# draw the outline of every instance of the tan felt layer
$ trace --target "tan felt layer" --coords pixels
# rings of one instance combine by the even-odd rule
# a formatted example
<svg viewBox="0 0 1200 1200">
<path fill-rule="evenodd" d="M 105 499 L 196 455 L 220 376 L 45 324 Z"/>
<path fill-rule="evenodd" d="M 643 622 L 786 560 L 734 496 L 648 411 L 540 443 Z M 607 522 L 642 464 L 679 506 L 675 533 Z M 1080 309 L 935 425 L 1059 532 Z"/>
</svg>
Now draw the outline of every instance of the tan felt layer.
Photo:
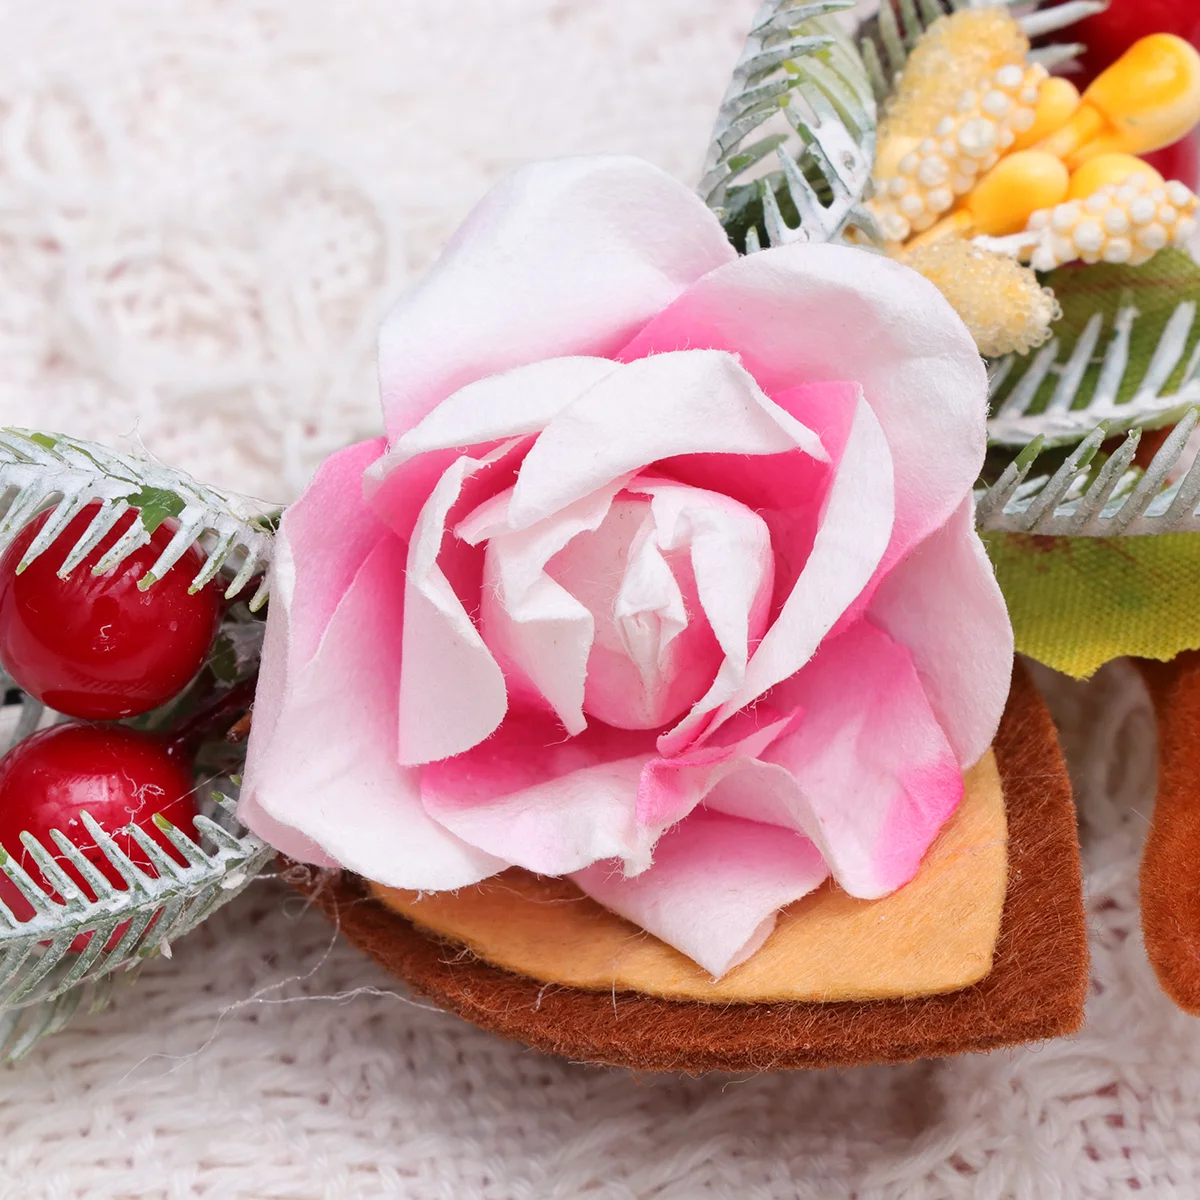
<svg viewBox="0 0 1200 1200">
<path fill-rule="evenodd" d="M 890 896 L 870 901 L 856 899 L 829 884 L 783 910 L 772 935 L 755 955 L 717 981 L 683 954 L 589 899 L 571 881 L 539 877 L 518 868 L 456 893 L 415 893 L 370 884 L 374 896 L 428 931 L 461 943 L 490 963 L 544 982 L 600 991 L 632 991 L 666 998 L 717 1002 L 869 1000 L 952 991 L 976 982 L 989 971 L 999 931 L 1007 878 L 1006 829 L 1003 793 L 992 751 L 967 774 L 964 799 L 931 848 L 915 880 Z"/>
<path fill-rule="evenodd" d="M 981 1050 L 1069 1033 L 1080 1026 L 1087 987 L 1087 952 L 1075 814 L 1068 780 L 1051 719 L 1026 672 L 1018 662 L 1008 705 L 994 744 L 1007 807 L 1009 882 L 993 969 L 978 982 L 958 991 L 912 999 L 816 1003 L 795 1001 L 724 1005 L 554 986 L 488 964 L 365 896 L 362 882 L 348 873 L 318 873 L 295 867 L 286 876 L 336 923 L 343 935 L 421 995 L 485 1029 L 576 1061 L 624 1066 L 641 1071 L 751 1071 L 889 1062 Z"/>
</svg>

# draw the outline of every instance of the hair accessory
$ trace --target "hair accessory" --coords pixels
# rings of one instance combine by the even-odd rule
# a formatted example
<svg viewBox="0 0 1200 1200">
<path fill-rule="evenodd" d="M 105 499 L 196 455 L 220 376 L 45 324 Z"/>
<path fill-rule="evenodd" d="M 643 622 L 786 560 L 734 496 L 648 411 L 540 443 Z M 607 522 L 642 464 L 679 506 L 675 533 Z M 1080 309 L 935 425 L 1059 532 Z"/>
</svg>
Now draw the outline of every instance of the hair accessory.
<svg viewBox="0 0 1200 1200">
<path fill-rule="evenodd" d="M 899 5 L 852 31 L 845 0 L 768 0 L 759 10 L 719 112 L 697 192 L 635 158 L 574 158 L 525 166 L 496 186 L 382 326 L 379 351 L 383 435 L 334 452 L 292 506 L 267 512 L 166 469 L 53 433 L 8 430 L 0 438 L 0 641 L 11 746 L 0 767 L 0 1051 L 16 1058 L 126 969 L 172 945 L 274 858 L 350 939 L 436 1004 L 542 1050 L 639 1069 L 697 1071 L 904 1061 L 1060 1035 L 1081 1022 L 1088 972 L 1074 810 L 1053 726 L 1013 648 L 1080 677 L 1124 653 L 1167 660 L 1200 646 L 1193 539 L 1200 526 L 1200 345 L 1194 180 L 1168 179 L 1142 160 L 1200 122 L 1200 54 L 1175 32 L 1150 30 L 1077 87 L 1061 73 L 1081 47 L 1052 40 L 1104 6 L 1076 0 L 1013 16 L 1005 4 L 947 12 L 938 0 Z M 1148 950 L 1174 997 L 1200 1009 L 1185 963 L 1200 926 L 1187 912 L 1182 870 L 1195 842 L 1186 816 L 1188 661 L 1151 673 L 1163 718 L 1164 792 L 1143 875 Z"/>
</svg>

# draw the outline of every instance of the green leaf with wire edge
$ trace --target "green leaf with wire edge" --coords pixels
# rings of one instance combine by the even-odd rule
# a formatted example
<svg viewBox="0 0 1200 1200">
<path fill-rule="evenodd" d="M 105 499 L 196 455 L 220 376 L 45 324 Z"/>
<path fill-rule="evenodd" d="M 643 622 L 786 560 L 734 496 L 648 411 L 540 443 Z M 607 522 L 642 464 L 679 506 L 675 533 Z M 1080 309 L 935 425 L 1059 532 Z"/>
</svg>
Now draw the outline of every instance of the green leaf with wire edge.
<svg viewBox="0 0 1200 1200">
<path fill-rule="evenodd" d="M 1200 423 L 1200 407 L 1188 408 L 1164 437 L 1148 439 L 1142 447 L 1142 429 L 1134 428 L 1117 444 L 1104 424 L 1090 431 L 1076 446 L 1045 450 L 1045 438 L 1039 435 L 1007 463 L 989 461 L 975 494 L 977 526 L 983 531 L 1078 537 L 1101 537 L 1200 532 L 1200 459 L 1195 455 L 1192 437 Z"/>
<path fill-rule="evenodd" d="M 1150 537 L 1068 538 L 1009 533 L 984 533 L 984 539 L 1012 618 L 1017 650 L 1074 678 L 1087 678 L 1108 660 L 1127 655 L 1166 661 L 1185 650 L 1200 648 L 1200 537 L 1186 533 Z"/>
<path fill-rule="evenodd" d="M 1134 428 L 1152 429 L 1174 424 L 1184 411 L 1200 402 L 1200 321 L 1196 320 L 1200 291 L 1200 265 L 1182 251 L 1166 250 L 1139 267 L 1100 264 L 1061 268 L 1044 277 L 1062 305 L 1063 316 L 1053 327 L 1051 340 L 1031 357 L 1009 356 L 992 366 L 989 440 L 992 445 L 1022 446 L 1039 435 L 1047 446 L 1072 445 L 1103 423 L 1110 435 Z"/>
<path fill-rule="evenodd" d="M 22 571 L 53 544 L 67 526 L 86 506 L 99 501 L 100 509 L 67 553 L 59 573 L 65 578 L 131 509 L 137 517 L 92 568 L 97 575 L 111 571 L 143 545 L 168 517 L 180 526 L 138 585 L 145 590 L 163 577 L 194 544 L 205 553 L 205 562 L 189 586 L 195 592 L 228 565 L 234 574 L 224 590 L 227 598 L 235 597 L 254 580 L 259 585 L 249 605 L 256 610 L 267 598 L 267 575 L 273 548 L 273 528 L 251 503 L 199 483 L 182 472 L 61 434 L 6 428 L 0 429 L 0 553 L 33 517 L 48 509 L 51 513 L 17 568 Z"/>
<path fill-rule="evenodd" d="M 141 523 L 148 533 L 153 533 L 167 518 L 180 518 L 186 507 L 186 502 L 180 495 L 160 487 L 145 487 L 140 491 L 132 494 L 126 498 L 131 507 L 136 508 L 139 512 Z"/>
</svg>

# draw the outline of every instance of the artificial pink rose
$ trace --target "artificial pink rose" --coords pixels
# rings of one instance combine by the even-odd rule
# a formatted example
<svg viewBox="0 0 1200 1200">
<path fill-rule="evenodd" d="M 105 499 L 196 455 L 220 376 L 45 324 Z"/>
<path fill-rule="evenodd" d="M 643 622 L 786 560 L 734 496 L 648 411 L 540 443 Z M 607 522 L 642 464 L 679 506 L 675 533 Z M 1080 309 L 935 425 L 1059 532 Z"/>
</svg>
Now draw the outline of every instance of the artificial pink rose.
<svg viewBox="0 0 1200 1200">
<path fill-rule="evenodd" d="M 720 975 L 761 945 L 781 908 L 833 876 L 851 895 L 876 898 L 907 882 L 963 793 L 962 771 L 988 748 L 1007 695 L 1013 641 L 1005 608 L 974 526 L 971 491 L 985 452 L 986 371 L 965 328 L 931 283 L 884 256 L 840 246 L 798 244 L 738 257 L 715 218 L 685 186 L 636 159 L 560 160 L 520 171 L 483 200 L 425 280 L 402 300 L 383 328 L 380 357 L 386 437 L 334 454 L 283 518 L 241 810 L 249 825 L 288 854 L 402 888 L 439 891 L 468 885 L 511 866 L 574 879 L 583 890 Z"/>
</svg>

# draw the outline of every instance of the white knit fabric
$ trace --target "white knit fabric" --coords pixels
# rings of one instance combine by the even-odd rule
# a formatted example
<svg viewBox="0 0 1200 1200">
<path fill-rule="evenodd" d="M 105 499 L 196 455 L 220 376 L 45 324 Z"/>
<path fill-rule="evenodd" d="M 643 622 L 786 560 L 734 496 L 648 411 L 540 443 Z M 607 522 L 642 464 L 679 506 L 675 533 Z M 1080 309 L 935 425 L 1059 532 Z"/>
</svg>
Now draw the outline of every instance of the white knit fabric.
<svg viewBox="0 0 1200 1200">
<path fill-rule="evenodd" d="M 639 153 L 691 179 L 754 0 L 0 0 L 0 421 L 55 427 L 118 444 L 126 436 L 208 480 L 287 500 L 328 450 L 377 428 L 373 332 L 389 300 L 422 269 L 477 196 L 514 163 L 555 154 L 610 150 Z M 1136 866 L 1154 786 L 1149 709 L 1129 669 L 1118 664 L 1088 688 L 1049 680 L 1077 768 L 1087 867 L 1095 985 L 1083 1034 L 1033 1049 L 902 1067 L 729 1079 L 643 1078 L 551 1060 L 491 1037 L 409 999 L 281 885 L 263 882 L 157 963 L 105 1014 L 83 1017 L 0 1078 L 0 1197 L 13 1200 L 270 1200 L 540 1200 L 586 1196 L 616 1200 L 1049 1199 L 1200 1196 L 1200 1028 L 1158 994 L 1137 935 Z"/>
</svg>

